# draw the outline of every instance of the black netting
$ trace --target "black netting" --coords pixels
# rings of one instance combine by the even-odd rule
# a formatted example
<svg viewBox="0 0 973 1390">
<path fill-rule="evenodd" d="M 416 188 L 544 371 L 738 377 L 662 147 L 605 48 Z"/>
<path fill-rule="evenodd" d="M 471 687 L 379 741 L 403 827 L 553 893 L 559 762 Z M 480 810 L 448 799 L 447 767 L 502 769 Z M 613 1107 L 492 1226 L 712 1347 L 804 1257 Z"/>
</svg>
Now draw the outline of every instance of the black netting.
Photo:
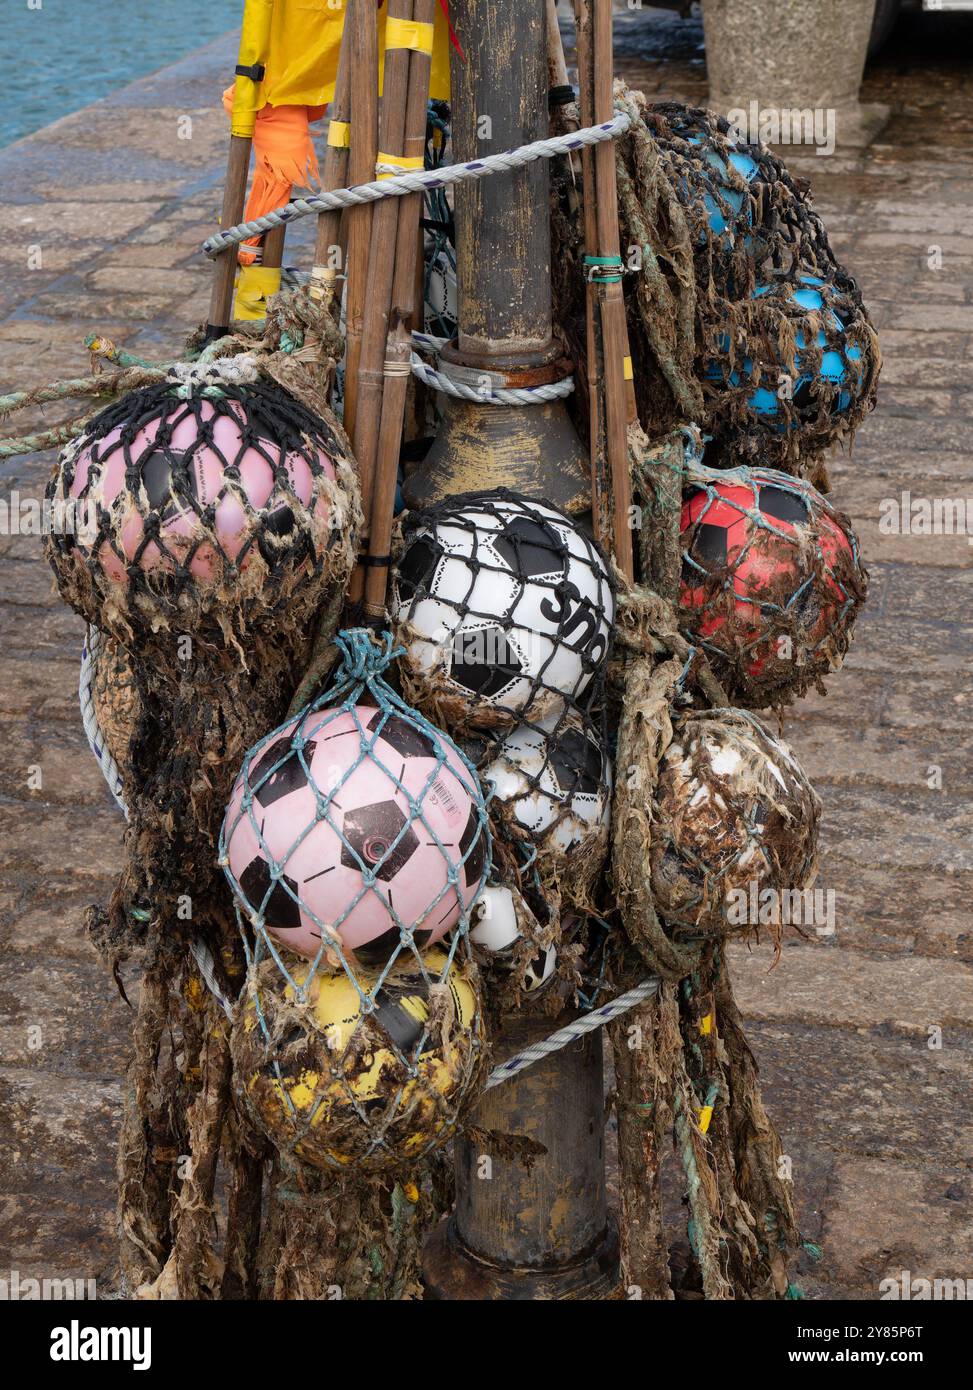
<svg viewBox="0 0 973 1390">
<path fill-rule="evenodd" d="M 712 461 L 776 463 L 822 454 L 860 418 L 873 393 L 877 361 L 873 332 L 852 292 L 835 280 L 802 271 L 763 280 L 728 319 L 725 331 L 712 335 L 697 364 L 706 407 L 705 417 L 715 434 L 708 456 Z"/>
<path fill-rule="evenodd" d="M 84 434 L 65 451 L 47 492 L 51 502 L 81 519 L 79 530 L 54 537 L 55 569 L 79 560 L 89 570 L 91 588 L 130 621 L 144 607 L 187 613 L 213 596 L 215 603 L 231 585 L 244 601 L 262 591 L 265 579 L 279 569 L 311 575 L 329 568 L 355 520 L 347 446 L 337 430 L 272 383 L 255 380 L 244 383 L 225 381 L 197 388 L 164 381 L 118 400 L 95 417 Z M 95 597 L 90 618 L 101 621 L 101 602 Z M 148 592 L 154 597 L 146 605 L 139 599 Z"/>
<path fill-rule="evenodd" d="M 567 514 L 552 506 L 503 489 L 461 495 L 429 509 L 409 513 L 404 523 L 404 549 L 394 573 L 390 612 L 405 653 L 399 666 L 418 707 L 442 713 L 444 726 L 471 729 L 510 726 L 525 719 L 557 719 L 567 706 L 580 707 L 607 655 L 614 618 L 614 590 L 607 566 L 595 543 Z"/>
<path fill-rule="evenodd" d="M 339 426 L 313 413 L 276 384 L 256 379 L 240 358 L 231 360 L 188 382 L 175 378 L 134 393 L 105 409 L 59 459 L 47 495 L 78 523 L 50 537 L 47 548 L 63 597 L 120 647 L 135 684 L 113 741 L 130 813 L 126 864 L 106 914 L 98 914 L 97 932 L 113 952 L 123 952 L 140 936 L 169 952 L 188 937 L 203 938 L 228 972 L 240 963 L 225 940 L 228 904 L 213 850 L 232 781 L 247 746 L 282 716 L 317 643 L 329 635 L 353 564 L 361 518 L 353 463 Z"/>
<path fill-rule="evenodd" d="M 838 263 L 806 188 L 765 145 L 742 143 L 723 117 L 672 103 L 649 104 L 638 94 L 623 90 L 618 98 L 636 123 L 616 149 L 625 292 L 639 419 L 651 438 L 664 435 L 681 422 L 698 422 L 712 437 L 706 460 L 721 467 L 756 461 L 813 477 L 827 448 L 852 434 L 873 406 L 882 356 L 856 280 Z M 582 217 L 576 187 L 566 175 L 553 178 L 554 283 L 557 318 L 579 371 L 584 375 L 586 352 Z M 584 428 L 586 403 L 583 391 L 571 405 Z"/>
<path fill-rule="evenodd" d="M 394 575 L 390 609 L 404 653 L 398 665 L 409 697 L 444 727 L 454 728 L 488 792 L 497 863 L 474 939 L 513 963 L 522 988 L 531 993 L 551 977 L 563 910 L 590 908 L 607 846 L 612 778 L 604 718 L 604 674 L 614 617 L 614 586 L 601 552 L 578 523 L 550 505 L 502 489 L 462 496 L 406 517 L 402 552 Z M 571 972 L 571 957 L 565 955 L 563 978 Z"/>
</svg>

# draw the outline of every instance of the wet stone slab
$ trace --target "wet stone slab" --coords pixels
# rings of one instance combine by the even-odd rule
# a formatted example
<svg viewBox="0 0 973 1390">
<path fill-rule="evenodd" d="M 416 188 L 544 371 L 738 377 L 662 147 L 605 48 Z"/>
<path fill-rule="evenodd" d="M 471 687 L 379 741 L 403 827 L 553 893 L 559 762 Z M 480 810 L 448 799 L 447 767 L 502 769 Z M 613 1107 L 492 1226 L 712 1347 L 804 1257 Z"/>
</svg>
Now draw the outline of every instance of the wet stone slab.
<svg viewBox="0 0 973 1390">
<path fill-rule="evenodd" d="M 823 1246 L 822 1263 L 799 1262 L 798 1279 L 808 1296 L 875 1299 L 880 1279 L 901 1268 L 942 1278 L 971 1269 L 969 1075 L 973 1062 L 968 989 L 973 949 L 969 715 L 973 699 L 967 538 L 884 534 L 879 525 L 881 500 L 901 494 L 973 497 L 969 390 L 973 372 L 973 258 L 967 238 L 973 170 L 973 94 L 955 21 L 919 14 L 866 73 L 864 97 L 894 106 L 881 143 L 850 159 L 793 153 L 882 327 L 887 369 L 879 410 L 831 465 L 836 501 L 852 515 L 873 572 L 872 601 L 844 670 L 785 717 L 786 736 L 818 782 L 825 805 L 820 885 L 836 892 L 837 933 L 825 944 L 790 939 L 769 975 L 769 952 L 735 949 L 733 968 L 771 1107 L 794 1165 L 795 1194 L 805 1234 Z M 129 1012 L 80 935 L 84 906 L 107 895 L 121 862 L 122 823 L 83 744 L 75 699 L 82 623 L 52 600 L 38 537 L 0 537 L 0 639 L 4 655 L 0 797 L 0 1267 L 109 1280 L 114 1258 L 114 1143 L 129 1033 Z M 217 102 L 232 65 L 232 44 L 224 40 L 1 153 L 0 376 L 4 391 L 88 371 L 83 334 L 98 331 L 161 360 L 172 354 L 204 312 L 209 272 L 196 253 L 218 215 L 226 130 Z M 701 27 L 673 14 L 618 6 L 618 74 L 656 99 L 706 101 Z M 0 490 L 40 496 L 52 459 L 41 457 L 0 464 Z M 288 261 L 306 266 L 312 228 L 306 222 L 288 234 Z M 34 760 L 44 771 L 42 790 L 27 791 L 24 766 Z M 924 769 L 942 767 L 942 791 L 924 785 Z M 928 1025 L 943 1025 L 942 1050 L 927 1047 Z M 53 409 L 32 414 L 32 428 L 60 417 Z M 941 249 L 941 270 L 929 269 L 929 247 Z M 192 136 L 181 140 L 179 117 L 189 115 Z"/>
</svg>

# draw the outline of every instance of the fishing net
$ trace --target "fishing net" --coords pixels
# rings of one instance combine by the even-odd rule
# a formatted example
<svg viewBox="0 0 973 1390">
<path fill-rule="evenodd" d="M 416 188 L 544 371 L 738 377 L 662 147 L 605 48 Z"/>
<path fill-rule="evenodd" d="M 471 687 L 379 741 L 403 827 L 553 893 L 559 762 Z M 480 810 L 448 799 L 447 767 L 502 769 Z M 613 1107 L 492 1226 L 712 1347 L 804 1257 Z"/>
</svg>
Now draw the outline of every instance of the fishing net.
<svg viewBox="0 0 973 1390">
<path fill-rule="evenodd" d="M 607 655 L 614 616 L 613 584 L 605 561 L 595 544 L 562 510 L 505 489 L 459 495 L 431 508 L 409 512 L 404 522 L 404 546 L 393 580 L 389 611 L 405 652 L 399 663 L 407 695 L 441 725 L 460 731 L 510 727 L 524 720 L 558 720 L 568 704 L 579 709 Z"/>
<path fill-rule="evenodd" d="M 775 463 L 792 471 L 801 460 L 817 459 L 854 428 L 873 403 L 879 362 L 875 335 L 851 288 L 803 270 L 763 280 L 727 319 L 725 330 L 711 334 L 696 366 L 703 385 L 706 424 L 714 431 L 713 459 L 729 465 L 747 462 Z"/>
<path fill-rule="evenodd" d="M 330 313 L 318 319 L 306 295 L 272 300 L 261 347 L 239 334 L 216 361 L 178 368 L 98 416 L 60 462 L 49 496 L 88 508 L 90 528 L 49 542 L 61 592 L 107 639 L 96 691 L 131 806 L 127 865 L 107 913 L 92 913 L 89 926 L 115 962 L 137 942 L 146 959 L 118 1163 L 125 1285 L 147 1297 L 418 1297 L 421 1235 L 453 1198 L 443 1147 L 478 1096 L 486 1045 L 485 1013 L 596 1000 L 656 973 L 659 999 L 614 1027 L 626 1279 L 650 1298 L 671 1292 L 657 1160 L 670 1131 L 685 1175 L 690 1263 L 706 1298 L 787 1296 L 784 1255 L 799 1243 L 776 1134 L 765 1113 L 723 958 L 723 937 L 754 924 L 730 919 L 729 894 L 752 883 L 786 893 L 813 874 L 818 802 L 784 746 L 728 699 L 794 688 L 760 645 L 797 634 L 808 675 L 839 656 L 864 572 L 825 543 L 827 504 L 767 473 L 723 477 L 750 490 L 723 528 L 748 527 L 748 539 L 713 566 L 695 544 L 728 500 L 708 472 L 688 474 L 683 419 L 706 424 L 721 465 L 761 452 L 793 472 L 814 468 L 813 452 L 854 427 L 873 397 L 878 357 L 854 282 L 837 266 L 803 192 L 762 148 L 739 149 L 713 117 L 645 103 L 620 89 L 639 125 L 617 148 L 622 235 L 638 254 L 626 287 L 639 408 L 655 444 L 635 458 L 643 587 L 617 597 L 608 565 L 582 529 L 556 507 L 506 491 L 466 495 L 406 518 L 391 604 L 395 641 L 349 631 L 338 640 L 343 666 L 328 695 L 307 705 L 329 664 L 361 520 L 348 445 L 323 402 L 340 347 Z M 580 206 L 564 179 L 555 188 L 557 315 L 585 380 Z M 450 331 L 451 217 L 443 199 L 427 217 L 432 327 Z M 735 631 L 765 531 L 786 533 L 793 557 L 778 560 L 773 595 L 747 593 L 762 634 Z M 678 583 L 683 549 L 706 630 L 680 626 Z M 773 490 L 802 500 L 808 519 L 765 516 Z M 443 158 L 447 113 L 432 119 L 431 161 Z M 606 725 L 618 726 L 615 777 Z M 680 506 L 693 536 L 680 546 Z"/>
<path fill-rule="evenodd" d="M 128 748 L 119 760 L 132 819 L 129 862 L 112 906 L 112 931 L 121 942 L 130 933 L 129 907 L 150 910 L 158 931 L 179 932 L 179 921 L 205 932 L 200 907 L 213 894 L 216 881 L 206 843 L 214 843 L 231 773 L 248 745 L 292 694 L 293 673 L 307 664 L 325 600 L 340 597 L 350 571 L 359 519 L 356 484 L 340 427 L 312 413 L 273 383 L 239 380 L 239 358 L 231 378 L 213 368 L 209 384 L 161 382 L 111 404 L 63 454 L 47 491 L 53 505 L 71 502 L 84 509 L 84 528 L 49 538 L 48 551 L 62 594 L 88 621 L 109 634 L 131 662 L 140 713 Z M 191 918 L 176 912 L 182 898 L 197 905 Z"/>
<path fill-rule="evenodd" d="M 616 102 L 633 117 L 633 127 L 615 146 L 627 312 L 639 419 L 653 441 L 684 420 L 700 424 L 711 437 L 706 461 L 726 467 L 756 459 L 789 472 L 820 478 L 823 453 L 841 439 L 849 439 L 873 405 L 881 359 L 877 340 L 856 282 L 836 260 L 807 190 L 764 145 L 742 143 L 723 117 L 672 103 L 649 104 L 642 95 L 616 83 Z M 582 220 L 578 191 L 568 171 L 551 181 L 555 315 L 581 379 L 586 379 L 586 352 Z M 578 392 L 572 404 L 580 427 L 587 432 L 585 392 Z"/>
<path fill-rule="evenodd" d="M 608 934 L 607 974 L 614 991 L 629 987 L 648 971 L 662 979 L 656 998 L 612 1026 L 621 1180 L 623 1270 L 627 1281 L 648 1298 L 699 1297 L 713 1299 L 794 1297 L 784 1258 L 801 1245 L 789 1183 L 781 1175 L 781 1143 L 762 1105 L 754 1060 L 742 1031 L 723 949 L 723 938 L 752 928 L 744 912 L 739 922 L 723 914 L 732 884 L 758 882 L 761 888 L 802 888 L 813 872 L 818 802 L 789 752 L 742 710 L 706 709 L 699 661 L 665 653 L 676 621 L 672 604 L 660 596 L 639 588 L 621 596 L 617 641 L 624 654 L 616 762 L 627 774 L 616 779 L 612 815 L 611 880 L 622 930 Z M 689 1217 L 683 1276 L 670 1243 L 663 1207 L 661 1171 L 670 1142 L 681 1170 Z"/>
<path fill-rule="evenodd" d="M 783 895 L 804 892 L 816 875 L 819 800 L 788 746 L 774 737 L 754 716 L 743 710 L 705 710 L 677 719 L 672 740 L 660 761 L 653 808 L 654 829 L 650 864 L 655 905 L 673 938 L 759 934 L 760 925 L 770 925 L 778 949 Z M 777 909 L 754 917 L 752 902 Z"/>
<path fill-rule="evenodd" d="M 455 235 L 455 222 L 445 188 L 426 190 L 424 197 L 424 215 L 421 220 L 424 256 L 423 275 L 424 328 L 427 333 L 446 340 L 453 338 L 457 328 L 457 299 Z M 429 102 L 423 167 L 433 169 L 449 162 L 451 155 L 451 110 L 446 102 Z"/>
<path fill-rule="evenodd" d="M 239 903 L 249 969 L 247 993 L 232 1037 L 236 1087 L 249 1113 L 282 1154 L 324 1169 L 379 1169 L 414 1163 L 453 1134 L 462 1109 L 472 1098 L 484 1048 L 477 979 L 468 942 L 469 915 L 490 867 L 490 840 L 485 806 L 476 775 L 455 745 L 399 697 L 382 678 L 394 651 L 389 637 L 379 648 L 365 631 L 349 631 L 336 639 L 344 661 L 332 689 L 300 715 L 264 737 L 247 753 L 227 811 L 220 844 L 220 859 Z"/>
<path fill-rule="evenodd" d="M 230 1105 L 229 1027 L 218 1000 L 238 991 L 245 963 L 217 860 L 218 832 L 236 771 L 249 745 L 283 716 L 301 678 L 333 635 L 355 553 L 361 517 L 350 447 L 321 400 L 318 412 L 281 387 L 254 356 L 239 352 L 226 361 L 181 367 L 103 410 L 63 452 L 48 488 L 50 502 L 76 508 L 78 527 L 48 539 L 48 552 L 62 596 L 102 635 L 108 659 L 93 696 L 109 727 L 128 811 L 124 866 L 108 906 L 88 909 L 87 930 L 115 970 L 135 951 L 143 972 L 119 1150 L 119 1212 L 123 1285 L 146 1296 L 220 1296 L 251 1285 L 259 1211 L 260 1159 L 243 1144 Z M 223 1256 L 214 1253 L 213 1205 L 221 1153 L 230 1194 Z M 124 698 L 100 693 L 113 668 L 127 675 Z M 313 400 L 302 368 L 282 370 Z M 194 1157 L 188 1174 L 177 1166 L 185 1153 Z"/>
<path fill-rule="evenodd" d="M 453 729 L 491 795 L 489 807 L 498 865 L 481 913 L 497 912 L 474 936 L 503 952 L 517 940 L 513 963 L 517 986 L 528 993 L 552 975 L 550 952 L 559 949 L 561 912 L 593 910 L 608 840 L 611 769 L 605 723 L 604 677 L 614 616 L 614 584 L 604 558 L 587 533 L 557 507 L 502 489 L 459 496 L 405 517 L 402 548 L 393 577 L 390 611 L 403 652 L 398 665 L 407 696 L 442 726 Z M 559 952 L 560 979 L 574 987 L 576 951 Z"/>
<path fill-rule="evenodd" d="M 688 636 L 706 651 L 723 686 L 734 700 L 754 708 L 789 702 L 813 685 L 823 692 L 822 676 L 839 668 L 850 643 L 855 620 L 867 594 L 867 578 L 856 536 L 848 519 L 808 483 L 767 468 L 714 471 L 692 461 L 685 470 L 681 523 L 682 565 L 679 601 L 681 623 Z"/>
<path fill-rule="evenodd" d="M 109 636 L 99 636 L 99 650 L 91 695 L 96 711 L 97 725 L 112 759 L 121 768 L 126 762 L 131 739 L 139 717 L 140 705 L 137 682 L 131 660 L 122 646 Z"/>
</svg>

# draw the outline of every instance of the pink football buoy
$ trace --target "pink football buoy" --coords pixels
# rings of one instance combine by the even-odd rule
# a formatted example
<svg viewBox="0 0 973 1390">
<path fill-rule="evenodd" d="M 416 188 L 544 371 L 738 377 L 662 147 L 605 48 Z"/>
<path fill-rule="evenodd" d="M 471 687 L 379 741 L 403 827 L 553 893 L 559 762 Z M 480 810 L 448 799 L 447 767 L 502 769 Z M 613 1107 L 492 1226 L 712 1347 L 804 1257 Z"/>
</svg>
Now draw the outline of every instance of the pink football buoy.
<svg viewBox="0 0 973 1390">
<path fill-rule="evenodd" d="M 262 923 L 277 942 L 312 959 L 333 934 L 364 963 L 385 962 L 398 949 L 404 927 L 420 950 L 443 937 L 459 920 L 478 892 L 487 864 L 487 831 L 475 797 L 474 777 L 453 745 L 441 734 L 437 741 L 403 716 L 360 703 L 352 708 L 307 713 L 287 724 L 249 756 L 232 792 L 223 827 L 225 860 L 234 890 L 255 922 Z"/>
<path fill-rule="evenodd" d="M 254 554 L 256 523 L 282 535 L 293 525 L 295 504 L 312 511 L 315 520 L 328 524 L 330 505 L 320 486 L 320 479 L 335 480 L 334 462 L 319 444 L 302 434 L 292 442 L 276 437 L 269 421 L 256 419 L 245 395 L 180 398 L 172 393 L 161 398 L 155 409 L 121 419 L 106 431 L 81 438 L 66 497 L 86 507 L 96 560 L 108 578 L 124 585 L 134 564 L 147 574 L 173 572 L 182 565 L 198 582 L 212 582 L 221 576 L 221 555 L 244 570 Z"/>
</svg>

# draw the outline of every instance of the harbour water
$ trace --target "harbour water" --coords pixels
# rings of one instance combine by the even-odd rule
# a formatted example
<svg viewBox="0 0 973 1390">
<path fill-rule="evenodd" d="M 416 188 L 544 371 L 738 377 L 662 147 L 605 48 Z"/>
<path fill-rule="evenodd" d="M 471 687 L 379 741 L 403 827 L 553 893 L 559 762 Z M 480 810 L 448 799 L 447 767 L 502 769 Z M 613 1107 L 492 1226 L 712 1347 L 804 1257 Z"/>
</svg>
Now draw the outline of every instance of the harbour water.
<svg viewBox="0 0 973 1390">
<path fill-rule="evenodd" d="M 173 62 L 240 23 L 244 0 L 2 0 L 0 7 L 0 51 L 4 76 L 0 93 L 0 148 L 60 118 L 105 96 L 122 85 Z"/>
</svg>

